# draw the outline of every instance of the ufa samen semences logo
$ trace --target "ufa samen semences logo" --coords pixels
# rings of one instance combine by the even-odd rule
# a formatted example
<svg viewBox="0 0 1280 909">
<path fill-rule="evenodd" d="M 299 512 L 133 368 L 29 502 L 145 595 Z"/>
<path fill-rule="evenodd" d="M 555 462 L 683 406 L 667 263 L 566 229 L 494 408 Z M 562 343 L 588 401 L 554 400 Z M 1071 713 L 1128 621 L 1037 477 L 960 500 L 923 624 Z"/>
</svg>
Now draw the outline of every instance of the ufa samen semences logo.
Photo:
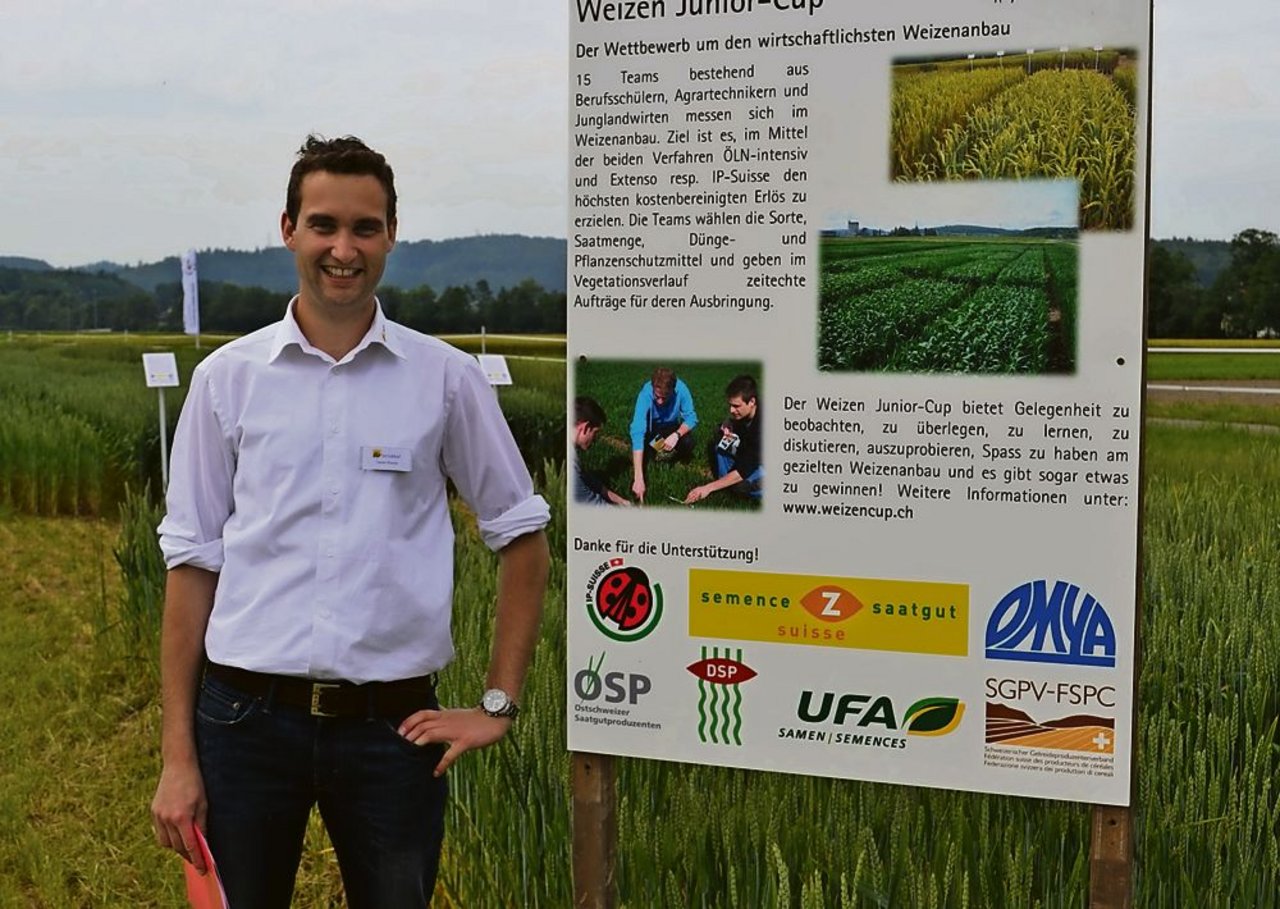
<svg viewBox="0 0 1280 909">
<path fill-rule="evenodd" d="M 586 609 L 597 629 L 611 639 L 623 642 L 635 641 L 646 637 L 657 625 L 662 615 L 662 594 L 660 585 L 653 583 L 642 569 L 624 564 L 624 560 L 615 558 L 597 567 L 589 579 L 586 591 Z"/>
</svg>

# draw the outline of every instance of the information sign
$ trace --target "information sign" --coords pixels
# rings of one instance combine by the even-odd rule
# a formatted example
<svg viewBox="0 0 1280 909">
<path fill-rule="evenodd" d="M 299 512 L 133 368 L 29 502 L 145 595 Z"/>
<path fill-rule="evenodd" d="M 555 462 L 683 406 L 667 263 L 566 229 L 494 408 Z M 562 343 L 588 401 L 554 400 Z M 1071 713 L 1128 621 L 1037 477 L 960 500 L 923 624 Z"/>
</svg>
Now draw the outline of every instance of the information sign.
<svg viewBox="0 0 1280 909">
<path fill-rule="evenodd" d="M 806 0 L 572 0 L 570 81 L 569 353 L 575 475 L 569 527 L 568 736 L 571 750 L 1121 805 L 1129 800 L 1133 718 L 1150 14 L 1149 0 L 1081 0 L 1070 3 L 919 0 L 880 4 Z"/>
<path fill-rule="evenodd" d="M 180 384 L 175 354 L 171 352 L 161 352 L 157 353 L 143 353 L 142 358 L 147 387 L 176 387 Z"/>
<path fill-rule="evenodd" d="M 481 353 L 476 355 L 479 364 L 491 386 L 504 385 L 512 385 L 513 381 L 505 355 Z"/>
</svg>

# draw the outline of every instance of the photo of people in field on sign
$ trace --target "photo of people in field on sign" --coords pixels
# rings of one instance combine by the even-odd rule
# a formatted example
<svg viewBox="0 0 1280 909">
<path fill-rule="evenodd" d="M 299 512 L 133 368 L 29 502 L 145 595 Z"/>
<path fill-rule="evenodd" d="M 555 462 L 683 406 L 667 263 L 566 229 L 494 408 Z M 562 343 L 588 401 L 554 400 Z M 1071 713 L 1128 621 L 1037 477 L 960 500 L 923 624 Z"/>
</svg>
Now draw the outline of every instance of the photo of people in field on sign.
<svg viewBox="0 0 1280 909">
<path fill-rule="evenodd" d="M 894 181 L 1049 179 L 1073 178 L 1080 182 L 1079 223 L 1081 231 L 1132 229 L 1135 211 L 1137 71 L 1135 50 L 1098 46 L 999 51 L 948 58 L 900 59 L 892 67 L 890 173 Z"/>
<path fill-rule="evenodd" d="M 575 461 L 572 482 L 574 500 L 580 504 L 738 510 L 758 510 L 764 491 L 764 467 L 762 462 L 761 369 L 760 362 L 594 360 L 582 357 L 575 364 L 575 402 L 571 418 Z"/>
<path fill-rule="evenodd" d="M 821 230 L 817 368 L 826 371 L 853 371 L 1057 374 L 1074 373 L 1076 366 L 1077 276 L 1076 184 L 1072 181 L 1031 181 L 1002 187 L 986 184 L 910 188 L 904 200 L 916 213 L 909 217 L 870 211 L 879 223 L 832 215 L 827 222 L 842 225 Z"/>
</svg>

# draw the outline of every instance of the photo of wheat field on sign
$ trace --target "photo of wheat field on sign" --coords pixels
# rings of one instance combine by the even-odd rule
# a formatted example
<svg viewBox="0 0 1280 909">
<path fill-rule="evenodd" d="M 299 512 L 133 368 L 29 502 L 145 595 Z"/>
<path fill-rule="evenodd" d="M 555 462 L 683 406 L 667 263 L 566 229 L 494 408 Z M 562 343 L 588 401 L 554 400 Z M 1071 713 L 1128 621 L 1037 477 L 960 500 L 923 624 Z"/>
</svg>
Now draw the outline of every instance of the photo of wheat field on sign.
<svg viewBox="0 0 1280 909">
<path fill-rule="evenodd" d="M 1007 236 L 824 236 L 821 241 L 821 279 L 819 305 L 818 368 L 829 371 L 953 372 L 1042 374 L 1075 372 L 1077 247 L 1074 239 L 1025 235 Z"/>
<path fill-rule="evenodd" d="M 1082 230 L 1127 230 L 1133 227 L 1135 205 L 1137 70 L 1134 50 L 1097 47 L 966 56 L 961 58 L 897 61 L 892 68 L 890 175 L 896 181 L 995 180 L 1041 178 L 1079 180 L 1079 225 Z"/>
</svg>

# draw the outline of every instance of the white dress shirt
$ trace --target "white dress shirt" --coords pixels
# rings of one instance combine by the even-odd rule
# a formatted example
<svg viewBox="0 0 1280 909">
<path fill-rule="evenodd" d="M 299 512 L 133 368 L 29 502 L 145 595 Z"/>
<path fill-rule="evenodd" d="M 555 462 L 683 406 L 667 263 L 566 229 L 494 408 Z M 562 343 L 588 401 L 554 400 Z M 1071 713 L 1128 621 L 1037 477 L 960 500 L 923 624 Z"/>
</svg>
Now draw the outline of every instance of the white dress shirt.
<svg viewBox="0 0 1280 909">
<path fill-rule="evenodd" d="M 167 567 L 188 564 L 220 573 L 205 640 L 208 657 L 215 662 L 268 673 L 359 682 L 407 678 L 441 670 L 453 657 L 450 623 L 453 585 L 453 533 L 445 491 L 450 478 L 476 517 L 481 535 L 492 550 L 547 524 L 550 509 L 537 494 L 490 387 L 474 358 L 432 338 L 386 320 L 379 306 L 363 340 L 338 363 L 307 341 L 294 318 L 292 302 L 283 320 L 219 348 L 196 367 L 175 435 L 166 515 L 158 529 Z"/>
</svg>

